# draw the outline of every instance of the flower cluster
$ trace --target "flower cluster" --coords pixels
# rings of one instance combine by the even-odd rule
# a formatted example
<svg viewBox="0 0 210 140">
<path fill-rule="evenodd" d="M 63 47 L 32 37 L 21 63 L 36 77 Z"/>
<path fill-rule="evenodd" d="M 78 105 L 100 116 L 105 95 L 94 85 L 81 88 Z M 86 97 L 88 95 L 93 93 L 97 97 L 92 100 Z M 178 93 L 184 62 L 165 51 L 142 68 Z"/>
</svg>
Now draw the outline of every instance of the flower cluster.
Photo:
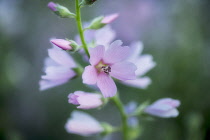
<svg viewBox="0 0 210 140">
<path fill-rule="evenodd" d="M 109 24 L 116 20 L 119 15 L 117 13 L 106 16 L 101 16 L 93 19 L 92 22 L 86 23 L 84 27 L 81 22 L 80 9 L 84 6 L 94 3 L 97 0 L 84 0 L 80 3 L 76 0 L 76 14 L 71 12 L 65 7 L 55 3 L 51 2 L 47 6 L 59 16 L 63 18 L 75 18 L 78 26 L 79 34 L 75 36 L 75 40 L 63 39 L 51 39 L 50 41 L 53 46 L 48 52 L 49 57 L 45 59 L 44 71 L 46 75 L 41 76 L 40 85 L 40 90 L 45 90 L 65 83 L 74 78 L 81 76 L 83 83 L 89 85 L 97 91 L 87 92 L 78 90 L 70 93 L 68 96 L 68 102 L 71 104 L 76 105 L 78 109 L 82 109 L 84 110 L 104 107 L 108 102 L 109 100 L 113 101 L 119 110 L 124 121 L 122 124 L 124 139 L 128 140 L 128 131 L 138 130 L 139 126 L 138 118 L 142 115 L 151 115 L 166 118 L 178 116 L 178 111 L 176 108 L 180 105 L 180 101 L 169 98 L 164 98 L 157 101 L 150 105 L 148 104 L 139 104 L 132 102 L 126 106 L 123 105 L 117 93 L 120 93 L 117 89 L 116 82 L 123 84 L 130 87 L 145 89 L 150 85 L 152 80 L 148 77 L 144 75 L 156 66 L 152 56 L 147 54 L 142 54 L 143 48 L 143 43 L 140 41 L 136 41 L 127 46 L 120 40 L 115 40 L 116 34 Z M 65 126 L 67 132 L 77 134 L 84 136 L 88 136 L 94 134 L 102 133 L 106 135 L 116 131 L 121 131 L 120 127 L 114 127 L 106 123 L 100 123 L 89 115 L 80 111 L 74 111 L 71 118 L 67 122 Z M 84 66 L 75 61 L 72 57 L 70 53 L 79 53 L 88 65 Z M 132 128 L 130 130 L 126 128 Z"/>
</svg>

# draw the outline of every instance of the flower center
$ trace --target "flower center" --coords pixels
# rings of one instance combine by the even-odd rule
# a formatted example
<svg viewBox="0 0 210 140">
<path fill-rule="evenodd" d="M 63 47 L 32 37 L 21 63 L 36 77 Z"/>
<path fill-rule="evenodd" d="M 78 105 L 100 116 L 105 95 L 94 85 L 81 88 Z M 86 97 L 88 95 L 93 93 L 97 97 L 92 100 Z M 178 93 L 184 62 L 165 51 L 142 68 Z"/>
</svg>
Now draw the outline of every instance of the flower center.
<svg viewBox="0 0 210 140">
<path fill-rule="evenodd" d="M 99 72 L 103 72 L 107 74 L 109 74 L 110 71 L 111 73 L 111 67 L 109 65 L 102 63 L 104 62 L 100 62 L 95 66 L 98 71 Z"/>
<path fill-rule="evenodd" d="M 108 65 L 104 66 L 102 66 L 101 69 L 104 73 L 109 74 L 110 71 L 111 73 L 111 67 Z"/>
</svg>

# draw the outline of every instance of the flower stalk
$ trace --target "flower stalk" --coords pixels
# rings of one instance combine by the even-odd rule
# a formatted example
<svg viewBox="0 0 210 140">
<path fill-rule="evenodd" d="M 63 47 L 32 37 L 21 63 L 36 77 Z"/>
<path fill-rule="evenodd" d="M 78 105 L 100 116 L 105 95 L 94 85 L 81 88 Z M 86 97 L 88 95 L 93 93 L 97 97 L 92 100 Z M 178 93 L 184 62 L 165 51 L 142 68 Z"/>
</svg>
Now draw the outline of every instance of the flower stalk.
<svg viewBox="0 0 210 140">
<path fill-rule="evenodd" d="M 128 133 L 128 128 L 129 130 L 128 125 L 128 117 L 126 113 L 125 112 L 123 104 L 120 99 L 118 95 L 115 95 L 115 96 L 111 98 L 113 102 L 114 102 L 120 113 L 122 121 L 122 126 L 123 140 L 129 140 Z"/>
<path fill-rule="evenodd" d="M 87 45 L 85 41 L 83 28 L 81 18 L 81 13 L 80 9 L 81 7 L 79 3 L 79 0 L 76 0 L 75 4 L 76 12 L 76 18 L 77 26 L 79 34 L 82 44 L 83 48 L 84 48 L 85 52 L 86 53 L 88 57 L 90 57 Z"/>
</svg>

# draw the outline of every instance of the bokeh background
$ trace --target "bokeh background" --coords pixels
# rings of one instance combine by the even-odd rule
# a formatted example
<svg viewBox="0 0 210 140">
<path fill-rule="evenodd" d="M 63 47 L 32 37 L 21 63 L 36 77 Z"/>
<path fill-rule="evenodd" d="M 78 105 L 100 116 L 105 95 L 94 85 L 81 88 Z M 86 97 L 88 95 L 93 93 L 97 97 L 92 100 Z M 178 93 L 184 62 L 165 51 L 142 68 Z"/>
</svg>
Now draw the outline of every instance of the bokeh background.
<svg viewBox="0 0 210 140">
<path fill-rule="evenodd" d="M 90 7 L 86 7 L 82 9 L 84 21 L 89 21 L 96 16 L 118 12 L 121 16 L 111 25 L 117 32 L 117 39 L 123 40 L 124 44 L 129 44 L 133 41 L 139 40 L 143 41 L 145 48 L 143 53 L 152 54 L 157 65 L 154 69 L 147 73 L 151 78 L 153 82 L 146 90 L 131 88 L 118 84 L 119 89 L 123 102 L 127 103 L 131 100 L 141 103 L 146 100 L 154 101 L 159 98 L 168 97 L 179 99 L 182 103 L 179 108 L 180 114 L 177 118 L 167 119 L 156 118 L 154 121 L 141 121 L 142 133 L 141 140 L 210 140 L 210 91 L 209 87 L 210 71 L 210 0 L 99 0 L 96 4 Z M 84 138 L 80 136 L 67 133 L 64 128 L 65 122 L 75 108 L 76 107 L 67 103 L 67 95 L 76 90 L 81 90 L 90 91 L 87 86 L 81 84 L 81 77 L 64 85 L 41 92 L 39 90 L 38 82 L 42 73 L 43 61 L 47 54 L 47 49 L 51 47 L 48 39 L 52 37 L 63 38 L 73 38 L 77 33 L 76 26 L 74 20 L 64 19 L 60 19 L 49 10 L 46 6 L 49 0 L 0 0 L 0 139 L 5 140 L 100 140 L 100 136 Z M 107 121 L 114 125 L 120 124 L 120 117 L 115 108 L 110 104 L 101 110 L 93 110 L 87 111 L 100 121 Z M 74 12 L 74 0 L 54 0 L 54 1 L 66 6 Z M 118 133 L 105 139 L 116 140 L 121 139 Z"/>
</svg>

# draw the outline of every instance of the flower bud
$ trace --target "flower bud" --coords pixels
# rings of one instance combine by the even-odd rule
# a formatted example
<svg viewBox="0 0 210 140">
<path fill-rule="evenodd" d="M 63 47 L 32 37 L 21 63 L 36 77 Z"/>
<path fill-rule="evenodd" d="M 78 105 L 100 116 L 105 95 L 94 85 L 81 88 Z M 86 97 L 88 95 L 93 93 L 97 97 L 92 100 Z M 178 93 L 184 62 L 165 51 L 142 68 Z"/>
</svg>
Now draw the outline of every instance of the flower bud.
<svg viewBox="0 0 210 140">
<path fill-rule="evenodd" d="M 67 8 L 61 5 L 57 4 L 53 2 L 49 2 L 48 5 L 49 8 L 56 14 L 62 18 L 75 18 L 76 15 L 75 14 L 70 12 Z"/>
<path fill-rule="evenodd" d="M 65 126 L 65 127 L 67 131 L 67 132 L 76 134 L 84 136 L 89 136 L 91 135 L 100 133 L 104 131 L 104 129 L 98 121 L 91 116 L 83 112 L 78 111 L 74 111 L 72 114 L 72 117 L 69 119 L 68 120 Z"/>
<path fill-rule="evenodd" d="M 177 117 L 179 113 L 177 109 L 176 108 L 180 105 L 180 101 L 179 100 L 175 100 L 170 98 L 163 98 L 158 100 L 152 104 L 145 108 L 144 112 L 148 113 L 148 114 L 160 117 L 166 118 L 173 117 Z"/>
<path fill-rule="evenodd" d="M 85 109 L 91 109 L 95 108 L 100 107 L 103 103 L 101 99 L 101 95 L 92 93 L 88 93 L 81 91 L 76 91 L 76 92 L 69 94 L 68 98 L 69 98 L 68 102 L 75 105 L 80 105 L 76 108 Z"/>
<path fill-rule="evenodd" d="M 82 4 L 87 5 L 91 5 L 98 0 L 83 0 L 82 3 Z"/>
<path fill-rule="evenodd" d="M 72 50 L 73 49 L 71 45 L 71 42 L 63 39 L 52 39 L 49 41 L 58 47 L 64 50 Z"/>
<path fill-rule="evenodd" d="M 112 14 L 104 17 L 102 16 L 98 17 L 93 20 L 88 28 L 89 29 L 99 29 L 112 22 L 120 15 L 116 13 L 114 14 Z"/>
</svg>

